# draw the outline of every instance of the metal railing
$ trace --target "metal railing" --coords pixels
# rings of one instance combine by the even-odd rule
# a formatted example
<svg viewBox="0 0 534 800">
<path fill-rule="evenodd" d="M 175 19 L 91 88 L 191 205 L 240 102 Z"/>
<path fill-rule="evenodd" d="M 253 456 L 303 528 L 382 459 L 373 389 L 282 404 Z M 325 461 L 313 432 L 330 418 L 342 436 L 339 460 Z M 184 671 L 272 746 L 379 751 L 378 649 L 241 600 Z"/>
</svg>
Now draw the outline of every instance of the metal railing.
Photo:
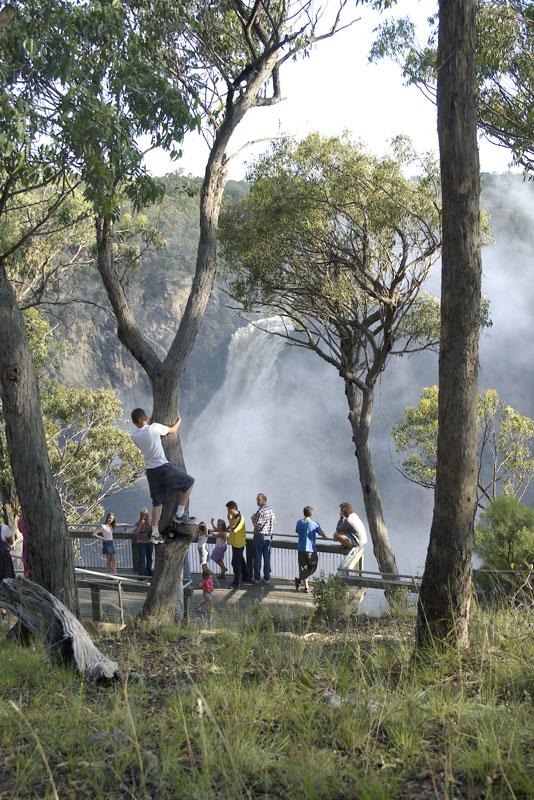
<svg viewBox="0 0 534 800">
<path fill-rule="evenodd" d="M 70 527 L 71 536 L 78 541 L 77 556 L 74 561 L 76 567 L 102 571 L 105 567 L 105 557 L 102 553 L 102 540 L 94 538 L 91 534 L 98 530 L 98 526 L 79 525 Z M 292 579 L 298 574 L 297 561 L 297 536 L 289 534 L 275 534 L 273 538 L 271 558 L 272 578 Z M 118 571 L 137 571 L 138 560 L 136 552 L 136 544 L 132 537 L 133 525 L 122 525 L 114 530 L 114 539 Z M 317 539 L 317 546 L 319 561 L 316 574 L 328 576 L 336 573 L 339 566 L 346 555 L 346 551 L 331 539 Z M 189 551 L 189 564 L 191 572 L 200 571 L 200 563 L 196 543 L 192 542 Z M 247 548 L 250 562 L 252 540 L 252 533 L 247 531 Z M 228 547 L 224 560 L 225 566 L 231 567 L 231 547 Z M 216 538 L 212 534 L 208 538 L 208 544 L 214 544 Z"/>
<path fill-rule="evenodd" d="M 145 595 L 150 585 L 149 581 L 122 575 L 114 575 L 77 567 L 75 569 L 78 588 L 85 588 L 91 591 L 92 618 L 96 623 L 102 620 L 102 614 L 101 591 L 117 590 L 118 604 L 121 625 L 124 625 L 125 620 L 124 611 L 124 592 L 132 592 Z M 184 611 L 186 618 L 188 613 L 188 602 L 192 589 L 192 583 L 190 579 L 183 582 Z"/>
</svg>

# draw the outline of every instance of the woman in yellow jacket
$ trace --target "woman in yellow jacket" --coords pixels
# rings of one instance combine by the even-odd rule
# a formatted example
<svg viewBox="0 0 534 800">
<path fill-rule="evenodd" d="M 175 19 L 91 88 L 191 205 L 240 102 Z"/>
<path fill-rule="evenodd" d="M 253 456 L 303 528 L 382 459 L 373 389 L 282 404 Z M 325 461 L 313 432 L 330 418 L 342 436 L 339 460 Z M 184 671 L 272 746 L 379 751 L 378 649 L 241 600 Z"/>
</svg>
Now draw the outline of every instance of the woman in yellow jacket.
<svg viewBox="0 0 534 800">
<path fill-rule="evenodd" d="M 238 588 L 242 581 L 250 582 L 250 578 L 244 555 L 246 543 L 246 532 L 245 521 L 235 501 L 230 501 L 225 504 L 228 512 L 229 530 L 228 542 L 232 547 L 232 558 L 233 582 L 229 588 Z"/>
</svg>

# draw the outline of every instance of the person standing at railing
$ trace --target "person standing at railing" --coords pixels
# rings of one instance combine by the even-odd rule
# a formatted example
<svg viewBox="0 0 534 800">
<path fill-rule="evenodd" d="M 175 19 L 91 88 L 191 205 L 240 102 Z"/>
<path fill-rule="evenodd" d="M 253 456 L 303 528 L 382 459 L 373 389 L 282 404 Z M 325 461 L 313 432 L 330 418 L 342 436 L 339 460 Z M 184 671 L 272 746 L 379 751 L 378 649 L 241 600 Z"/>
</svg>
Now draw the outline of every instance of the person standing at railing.
<svg viewBox="0 0 534 800">
<path fill-rule="evenodd" d="M 217 524 L 213 518 L 211 520 L 212 532 L 215 534 L 216 538 L 215 546 L 210 557 L 219 567 L 221 571 L 220 578 L 224 580 L 228 571 L 224 563 L 224 559 L 227 549 L 227 527 L 224 519 L 218 519 Z"/>
<path fill-rule="evenodd" d="M 13 538 L 11 530 L 7 525 L 1 523 L 0 540 L 0 581 L 6 578 L 15 578 L 14 568 L 10 552 L 13 542 Z M 2 623 L 9 625 L 9 619 L 8 612 L 2 608 L 0 611 Z"/>
<path fill-rule="evenodd" d="M 13 534 L 9 526 L 2 523 L 0 531 L 0 580 L 6 578 L 14 578 L 15 576 L 13 564 L 10 552 L 14 542 Z"/>
<path fill-rule="evenodd" d="M 314 509 L 310 506 L 305 506 L 303 510 L 303 519 L 299 520 L 296 525 L 296 532 L 298 536 L 298 558 L 299 576 L 295 578 L 295 590 L 299 591 L 300 584 L 304 582 L 304 591 L 308 592 L 309 588 L 308 579 L 316 571 L 318 564 L 318 555 L 316 543 L 316 537 L 318 533 L 322 538 L 327 538 L 318 522 L 312 519 Z"/>
<path fill-rule="evenodd" d="M 138 546 L 139 558 L 139 575 L 146 576 L 152 576 L 153 545 L 151 540 L 152 528 L 149 517 L 149 512 L 147 508 L 142 508 L 139 513 L 139 518 L 134 527 L 133 533 L 133 537 Z"/>
<path fill-rule="evenodd" d="M 201 573 L 208 562 L 208 549 L 207 545 L 208 535 L 208 525 L 202 521 L 198 524 L 194 539 L 196 540 L 197 550 L 199 558 Z"/>
<path fill-rule="evenodd" d="M 92 537 L 102 540 L 103 544 L 102 552 L 106 559 L 106 571 L 109 573 L 117 573 L 117 567 L 116 552 L 113 537 L 114 530 L 116 525 L 115 515 L 112 513 L 108 513 L 104 524 L 100 526 L 100 532 L 94 532 Z"/>
<path fill-rule="evenodd" d="M 246 529 L 244 517 L 241 514 L 235 501 L 228 501 L 226 505 L 229 524 L 229 531 L 228 542 L 232 547 L 232 559 L 233 581 L 229 588 L 239 588 L 242 581 L 250 582 L 250 578 L 248 568 L 244 557 L 244 553 L 246 545 Z"/>
<path fill-rule="evenodd" d="M 268 584 L 270 580 L 271 568 L 271 557 L 272 539 L 276 518 L 273 509 L 267 503 L 267 499 L 266 495 L 262 493 L 258 493 L 257 498 L 258 509 L 251 517 L 254 535 L 253 540 L 254 568 L 254 576 L 253 583 L 260 584 L 262 558 L 264 574 L 263 583 Z"/>
</svg>

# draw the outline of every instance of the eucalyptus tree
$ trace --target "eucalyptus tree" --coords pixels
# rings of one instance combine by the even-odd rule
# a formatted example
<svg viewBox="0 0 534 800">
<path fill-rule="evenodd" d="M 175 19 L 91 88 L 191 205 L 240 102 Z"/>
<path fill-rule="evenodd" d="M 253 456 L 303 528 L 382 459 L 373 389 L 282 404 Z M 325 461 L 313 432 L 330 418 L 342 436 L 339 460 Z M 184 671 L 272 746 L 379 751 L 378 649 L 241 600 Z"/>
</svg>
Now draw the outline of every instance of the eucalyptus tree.
<svg viewBox="0 0 534 800">
<path fill-rule="evenodd" d="M 478 397 L 477 432 L 477 507 L 483 509 L 500 494 L 512 495 L 521 500 L 534 476 L 534 421 L 503 402 L 495 390 L 488 390 Z M 422 390 L 417 406 L 408 406 L 394 427 L 392 433 L 396 451 L 401 455 L 399 470 L 410 481 L 426 488 L 434 488 L 436 479 L 438 416 L 438 386 L 430 386 Z"/>
<path fill-rule="evenodd" d="M 22 310 L 45 302 L 62 302 L 64 298 L 57 291 L 59 278 L 81 259 L 87 261 L 83 237 L 69 246 L 68 235 L 80 235 L 80 224 L 87 220 L 90 209 L 78 194 L 82 184 L 81 162 L 67 133 L 71 129 L 90 132 L 88 124 L 93 107 L 76 107 L 76 101 L 87 94 L 87 79 L 95 75 L 87 69 L 94 55 L 83 46 L 86 41 L 101 41 L 103 47 L 110 44 L 104 32 L 110 25 L 115 32 L 126 17 L 119 3 L 81 4 L 60 0 L 14 2 L 2 8 L 0 33 L 0 185 L 0 383 L 10 463 L 17 494 L 25 516 L 28 532 L 28 556 L 34 579 L 63 600 L 72 611 L 77 609 L 72 550 L 61 502 L 50 465 L 42 419 L 40 394 Z M 116 121 L 109 114 L 103 122 L 112 128 Z M 58 239 L 63 246 L 61 256 L 57 252 Z"/>
<path fill-rule="evenodd" d="M 201 324 L 217 273 L 217 227 L 230 158 L 229 147 L 233 132 L 251 109 L 272 106 L 282 100 L 280 75 L 283 64 L 301 52 L 308 52 L 315 42 L 338 31 L 347 0 L 340 0 L 330 22 L 319 31 L 323 11 L 308 0 L 293 2 L 244 2 L 232 0 L 218 4 L 201 1 L 187 8 L 164 1 L 132 4 L 136 26 L 130 40 L 135 42 L 140 73 L 150 71 L 140 93 L 130 59 L 121 58 L 122 47 L 133 48 L 127 36 L 122 45 L 116 37 L 113 48 L 101 49 L 101 43 L 96 40 L 91 69 L 95 80 L 87 82 L 87 91 L 75 104 L 84 113 L 69 134 L 73 149 L 83 160 L 82 174 L 96 209 L 97 265 L 117 322 L 118 337 L 140 364 L 150 380 L 153 394 L 153 418 L 172 425 L 178 414 L 178 393 L 183 373 Z M 113 227 L 124 193 L 140 206 L 158 198 L 158 186 L 144 173 L 137 138 L 141 132 L 152 136 L 152 144 L 175 149 L 186 127 L 198 124 L 209 143 L 209 154 L 200 192 L 200 230 L 195 271 L 188 299 L 164 358 L 159 356 L 139 326 L 114 262 Z M 164 621 L 174 619 L 176 591 L 159 591 L 160 586 L 176 585 L 184 549 L 167 545 L 157 549 L 155 572 L 142 614 Z M 179 438 L 175 435 L 164 441 L 165 453 L 173 463 L 184 464 Z M 177 496 L 164 506 L 160 525 L 165 528 L 175 511 Z M 107 113 L 114 124 L 101 125 Z M 151 80 L 154 75 L 166 89 Z"/>
<path fill-rule="evenodd" d="M 476 91 L 478 124 L 480 129 L 489 140 L 511 150 L 514 162 L 530 172 L 534 167 L 534 145 L 533 122 L 534 98 L 534 6 L 530 0 L 478 0 L 476 26 Z M 409 17 L 385 21 L 379 28 L 379 34 L 371 52 L 372 61 L 387 56 L 399 64 L 407 82 L 421 88 L 425 95 L 435 101 L 438 58 L 437 49 L 437 15 L 430 19 L 432 29 L 426 45 L 418 42 L 414 23 Z"/>
<path fill-rule="evenodd" d="M 71 546 L 65 518 L 49 462 L 41 413 L 39 389 L 22 313 L 9 274 L 11 265 L 35 236 L 44 237 L 62 225 L 57 216 L 63 204 L 76 190 L 80 180 L 72 174 L 64 142 L 57 135 L 57 121 L 61 111 L 62 95 L 58 88 L 60 79 L 66 72 L 72 39 L 64 26 L 69 4 L 55 0 L 38 2 L 12 2 L 2 9 L 0 31 L 0 244 L 0 387 L 10 460 L 17 492 L 23 508 L 28 530 L 28 557 L 34 579 L 59 598 L 75 613 L 78 606 Z M 22 224 L 13 224 L 13 215 L 20 217 L 26 211 Z M 37 191 L 44 193 L 37 202 L 28 198 Z M 58 28 L 66 35 L 58 36 Z"/>
<path fill-rule="evenodd" d="M 476 60 L 476 0 L 440 0 L 437 79 L 438 128 L 443 216 L 442 232 L 443 240 L 442 259 L 437 460 L 433 518 L 425 567 L 419 598 L 417 625 L 417 646 L 421 649 L 432 643 L 448 643 L 467 647 L 472 575 L 472 556 L 477 483 L 477 385 L 481 307 L 480 175 L 477 140 Z"/>
<path fill-rule="evenodd" d="M 439 302 L 420 290 L 440 250 L 439 214 L 436 167 L 429 158 L 418 161 L 405 140 L 398 140 L 395 154 L 379 160 L 348 139 L 322 138 L 314 133 L 300 143 L 280 142 L 252 168 L 250 192 L 241 202 L 226 209 L 221 222 L 221 236 L 231 295 L 248 311 L 267 309 L 292 322 L 283 335 L 291 344 L 308 349 L 334 367 L 343 380 L 364 503 L 377 562 L 382 573 L 397 573 L 396 561 L 389 542 L 369 440 L 375 389 L 391 358 L 437 345 Z M 407 166 L 419 173 L 414 177 L 405 177 Z"/>
</svg>

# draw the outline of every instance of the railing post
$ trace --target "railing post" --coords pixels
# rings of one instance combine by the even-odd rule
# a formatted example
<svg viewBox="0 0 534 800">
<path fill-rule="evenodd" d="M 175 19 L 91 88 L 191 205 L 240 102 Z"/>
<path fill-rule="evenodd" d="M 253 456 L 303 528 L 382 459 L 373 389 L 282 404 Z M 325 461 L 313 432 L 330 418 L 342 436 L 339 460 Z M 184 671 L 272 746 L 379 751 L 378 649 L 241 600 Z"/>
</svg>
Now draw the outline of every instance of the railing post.
<svg viewBox="0 0 534 800">
<path fill-rule="evenodd" d="M 191 589 L 192 588 L 188 587 L 184 589 L 184 603 L 183 618 L 182 623 L 189 626 L 190 618 L 190 607 Z"/>
<path fill-rule="evenodd" d="M 253 540 L 247 539 L 245 547 L 245 557 L 249 578 L 252 580 L 254 574 L 253 565 Z"/>
<path fill-rule="evenodd" d="M 121 625 L 124 625 L 124 616 L 123 599 L 122 584 L 119 580 L 118 585 L 118 594 L 120 613 Z"/>
<path fill-rule="evenodd" d="M 132 562 L 134 574 L 139 575 L 140 558 L 139 551 L 139 545 L 137 541 L 132 538 L 131 542 Z"/>
</svg>

